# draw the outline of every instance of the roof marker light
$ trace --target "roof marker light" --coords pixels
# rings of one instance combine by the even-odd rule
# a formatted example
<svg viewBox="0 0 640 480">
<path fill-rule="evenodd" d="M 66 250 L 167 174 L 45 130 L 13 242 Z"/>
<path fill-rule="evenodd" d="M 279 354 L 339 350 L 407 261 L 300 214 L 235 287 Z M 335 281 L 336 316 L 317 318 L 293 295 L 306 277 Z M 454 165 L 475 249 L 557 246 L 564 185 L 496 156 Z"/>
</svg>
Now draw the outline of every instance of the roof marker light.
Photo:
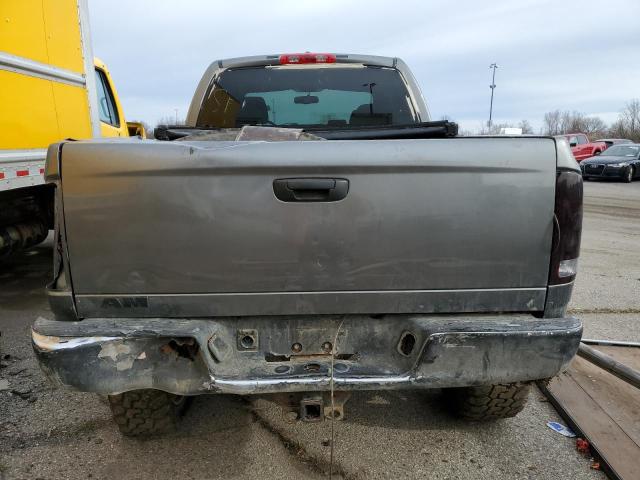
<svg viewBox="0 0 640 480">
<path fill-rule="evenodd" d="M 300 53 L 282 54 L 279 58 L 279 63 L 283 65 L 286 64 L 304 64 L 327 63 L 336 63 L 336 54 L 320 53 L 311 53 L 307 52 L 305 53 Z"/>
</svg>

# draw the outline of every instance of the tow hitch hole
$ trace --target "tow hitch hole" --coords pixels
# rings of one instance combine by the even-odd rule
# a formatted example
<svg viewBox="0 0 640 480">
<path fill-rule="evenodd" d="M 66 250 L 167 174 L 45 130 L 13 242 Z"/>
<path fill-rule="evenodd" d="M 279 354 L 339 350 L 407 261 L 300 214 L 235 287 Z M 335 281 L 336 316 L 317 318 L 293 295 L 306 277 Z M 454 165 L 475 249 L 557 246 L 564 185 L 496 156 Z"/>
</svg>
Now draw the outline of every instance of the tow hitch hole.
<svg viewBox="0 0 640 480">
<path fill-rule="evenodd" d="M 316 372 L 320 371 L 321 366 L 317 363 L 309 363 L 305 365 L 304 369 L 309 372 Z"/>
<path fill-rule="evenodd" d="M 404 332 L 400 340 L 398 347 L 400 353 L 405 356 L 410 356 L 414 349 L 416 343 L 416 339 L 414 335 L 410 332 Z"/>
<path fill-rule="evenodd" d="M 305 406 L 305 418 L 308 419 L 313 419 L 320 418 L 321 408 L 321 406 L 316 404 L 308 404 L 306 405 Z"/>
<path fill-rule="evenodd" d="M 258 334 L 257 330 L 253 329 L 243 329 L 237 331 L 237 346 L 239 350 L 248 351 L 256 351 L 258 347 Z"/>
<path fill-rule="evenodd" d="M 316 397 L 309 398 L 305 398 L 301 401 L 300 408 L 300 420 L 307 422 L 319 422 L 323 420 L 323 403 L 321 395 Z"/>
</svg>

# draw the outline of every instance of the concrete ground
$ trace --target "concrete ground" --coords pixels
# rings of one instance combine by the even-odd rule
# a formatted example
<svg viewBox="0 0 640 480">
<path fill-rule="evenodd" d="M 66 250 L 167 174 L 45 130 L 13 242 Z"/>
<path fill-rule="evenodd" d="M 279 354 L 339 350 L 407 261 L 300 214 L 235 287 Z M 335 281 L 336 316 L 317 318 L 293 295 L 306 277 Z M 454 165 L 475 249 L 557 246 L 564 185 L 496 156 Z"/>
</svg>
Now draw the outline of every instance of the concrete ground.
<svg viewBox="0 0 640 480">
<path fill-rule="evenodd" d="M 323 478 L 329 467 L 330 422 L 314 424 L 290 423 L 269 400 L 207 395 L 196 398 L 177 433 L 145 441 L 122 438 L 111 421 L 108 407 L 95 395 L 56 390 L 49 386 L 35 363 L 29 342 L 29 325 L 37 316 L 50 316 L 42 288 L 50 277 L 51 247 L 49 242 L 0 264 L 0 479 L 107 478 L 137 479 L 166 478 L 198 479 L 213 478 Z M 346 406 L 347 419 L 335 423 L 334 478 L 361 479 L 412 479 L 416 478 L 453 479 L 604 479 L 603 473 L 591 470 L 589 460 L 576 453 L 575 442 L 548 429 L 546 421 L 561 419 L 536 388 L 525 410 L 516 418 L 489 424 L 471 424 L 451 418 L 444 408 L 439 392 L 375 392 L 354 394 Z M 570 309 L 584 320 L 586 337 L 640 341 L 640 182 L 629 184 L 591 182 L 585 183 L 586 205 L 580 272 Z"/>
</svg>

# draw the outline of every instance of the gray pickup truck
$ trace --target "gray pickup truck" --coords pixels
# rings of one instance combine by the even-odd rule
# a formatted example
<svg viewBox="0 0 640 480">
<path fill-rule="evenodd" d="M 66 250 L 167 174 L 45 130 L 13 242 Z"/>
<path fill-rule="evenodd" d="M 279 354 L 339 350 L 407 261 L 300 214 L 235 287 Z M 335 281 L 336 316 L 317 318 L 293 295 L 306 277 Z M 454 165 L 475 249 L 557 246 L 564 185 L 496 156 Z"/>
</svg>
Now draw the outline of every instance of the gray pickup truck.
<svg viewBox="0 0 640 480">
<path fill-rule="evenodd" d="M 129 435 L 151 434 L 172 426 L 193 394 L 270 394 L 307 421 L 342 418 L 344 402 L 352 390 L 440 388 L 455 413 L 477 420 L 514 416 L 524 407 L 531 381 L 552 377 L 564 368 L 576 353 L 583 329 L 580 321 L 565 314 L 577 268 L 582 220 L 582 178 L 566 141 L 549 137 L 460 137 L 455 123 L 430 121 L 428 109 L 409 69 L 397 58 L 305 53 L 215 61 L 204 74 L 191 103 L 186 126 L 159 128 L 155 135 L 166 140 L 110 140 L 66 141 L 49 147 L 45 179 L 56 191 L 54 279 L 47 289 L 54 318 L 37 320 L 32 329 L 33 346 L 43 370 L 57 385 L 107 395 L 120 431 Z"/>
</svg>

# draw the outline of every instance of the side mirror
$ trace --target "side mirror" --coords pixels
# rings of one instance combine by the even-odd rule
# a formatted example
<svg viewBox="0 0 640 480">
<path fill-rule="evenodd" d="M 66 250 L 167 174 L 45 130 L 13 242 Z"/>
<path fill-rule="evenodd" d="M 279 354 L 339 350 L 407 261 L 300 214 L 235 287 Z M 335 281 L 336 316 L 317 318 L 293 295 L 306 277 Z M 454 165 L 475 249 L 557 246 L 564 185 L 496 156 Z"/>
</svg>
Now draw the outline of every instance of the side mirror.
<svg viewBox="0 0 640 480">
<path fill-rule="evenodd" d="M 143 139 L 147 139 L 146 131 L 142 123 L 138 122 L 127 122 L 128 133 L 130 137 L 138 136 Z"/>
<path fill-rule="evenodd" d="M 570 142 L 570 147 L 575 147 L 577 146 L 577 142 Z"/>
</svg>

